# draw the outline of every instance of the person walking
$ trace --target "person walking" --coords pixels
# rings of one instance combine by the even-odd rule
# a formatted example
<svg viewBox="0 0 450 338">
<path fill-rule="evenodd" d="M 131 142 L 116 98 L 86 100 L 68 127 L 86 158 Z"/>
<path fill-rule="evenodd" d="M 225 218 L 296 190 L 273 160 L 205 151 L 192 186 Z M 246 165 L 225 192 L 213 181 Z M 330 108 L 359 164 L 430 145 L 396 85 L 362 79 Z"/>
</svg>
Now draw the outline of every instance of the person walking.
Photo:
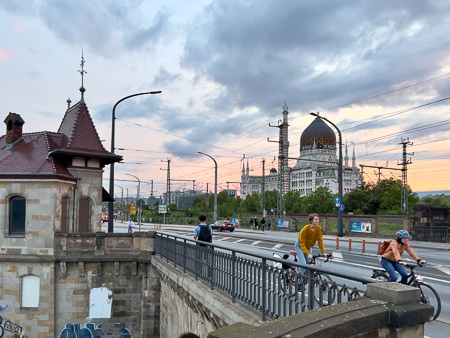
<svg viewBox="0 0 450 338">
<path fill-rule="evenodd" d="M 269 232 L 270 230 L 270 228 L 271 224 L 270 219 L 268 219 L 266 225 L 267 223 L 267 228 Z"/>
<path fill-rule="evenodd" d="M 318 214 L 314 213 L 309 215 L 308 219 L 310 223 L 301 229 L 298 238 L 295 243 L 295 249 L 299 263 L 305 264 L 310 262 L 312 258 L 311 250 L 317 241 L 317 243 L 321 252 L 328 258 L 329 254 L 325 252 L 323 241 L 322 230 L 318 223 L 320 219 Z M 304 280 L 308 274 L 308 270 L 302 268 L 298 270 L 301 276 L 301 280 Z"/>
<path fill-rule="evenodd" d="M 258 230 L 258 220 L 256 216 L 254 219 L 255 229 Z"/>
<path fill-rule="evenodd" d="M 207 217 L 204 215 L 199 216 L 200 223 L 194 230 L 194 239 L 196 240 L 199 247 L 196 253 L 197 261 L 198 261 L 197 266 L 197 273 L 203 274 L 202 270 L 202 266 L 206 266 L 206 274 L 205 276 L 209 277 L 210 271 L 209 266 L 210 262 L 208 254 L 209 254 L 209 245 L 202 243 L 212 243 L 212 229 L 206 222 Z"/>
<path fill-rule="evenodd" d="M 135 227 L 135 226 L 133 221 L 131 220 L 129 220 L 127 224 L 128 228 L 128 233 L 133 233 L 133 229 L 131 229 Z"/>
<path fill-rule="evenodd" d="M 261 221 L 262 232 L 263 231 L 264 233 L 264 230 L 266 222 L 264 216 Z"/>
<path fill-rule="evenodd" d="M 253 229 L 254 222 L 253 218 L 250 218 L 250 227 L 252 231 Z"/>
<path fill-rule="evenodd" d="M 408 242 L 409 234 L 406 230 L 399 230 L 396 234 L 397 238 L 394 240 L 392 240 L 389 246 L 386 250 L 381 259 L 381 265 L 388 273 L 390 277 L 388 282 L 397 282 L 398 277 L 397 271 L 400 275 L 401 279 L 400 283 L 407 284 L 407 278 L 408 274 L 404 266 L 408 264 L 402 261 L 402 256 L 405 250 L 407 251 L 410 256 L 420 264 L 424 264 L 427 262 L 425 260 L 421 260 L 417 255 L 411 248 Z"/>
</svg>

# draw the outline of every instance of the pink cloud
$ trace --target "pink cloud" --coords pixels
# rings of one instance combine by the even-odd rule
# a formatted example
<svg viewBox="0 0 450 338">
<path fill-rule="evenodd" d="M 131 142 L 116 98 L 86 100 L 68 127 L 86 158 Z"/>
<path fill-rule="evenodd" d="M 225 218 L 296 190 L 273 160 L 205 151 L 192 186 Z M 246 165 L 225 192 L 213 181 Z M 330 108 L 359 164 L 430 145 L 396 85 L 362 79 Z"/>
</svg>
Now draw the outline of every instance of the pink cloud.
<svg viewBox="0 0 450 338">
<path fill-rule="evenodd" d="M 14 50 L 7 50 L 0 47 L 0 62 L 2 62 L 6 60 L 14 57 L 18 55 Z"/>
</svg>

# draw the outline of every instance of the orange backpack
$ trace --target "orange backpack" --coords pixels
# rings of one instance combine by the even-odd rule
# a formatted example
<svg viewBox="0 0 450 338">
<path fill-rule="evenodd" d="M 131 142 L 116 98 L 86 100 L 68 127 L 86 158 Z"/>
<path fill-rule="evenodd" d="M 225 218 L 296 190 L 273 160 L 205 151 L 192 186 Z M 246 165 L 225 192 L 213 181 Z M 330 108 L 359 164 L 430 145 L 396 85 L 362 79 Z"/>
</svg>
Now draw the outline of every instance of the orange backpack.
<svg viewBox="0 0 450 338">
<path fill-rule="evenodd" d="M 383 243 L 379 242 L 378 247 L 378 249 L 377 254 L 379 255 L 383 255 L 386 251 L 391 243 L 391 241 L 384 241 Z"/>
</svg>

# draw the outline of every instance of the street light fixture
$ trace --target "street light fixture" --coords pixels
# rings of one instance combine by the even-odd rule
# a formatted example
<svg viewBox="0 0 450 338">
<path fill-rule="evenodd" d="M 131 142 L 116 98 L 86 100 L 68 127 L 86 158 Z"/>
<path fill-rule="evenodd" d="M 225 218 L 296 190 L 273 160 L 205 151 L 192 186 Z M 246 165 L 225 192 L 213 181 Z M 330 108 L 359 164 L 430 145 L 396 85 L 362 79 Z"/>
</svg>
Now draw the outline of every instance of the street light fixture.
<svg viewBox="0 0 450 338">
<path fill-rule="evenodd" d="M 138 215 L 139 233 L 141 230 L 141 218 L 139 198 L 140 198 L 140 182 L 139 178 L 131 174 L 125 173 L 125 174 L 133 177 L 137 179 L 138 182 L 137 195 L 136 205 L 138 210 Z"/>
<path fill-rule="evenodd" d="M 342 139 L 341 132 L 337 126 L 326 118 L 318 115 L 320 114 L 311 112 L 310 114 L 328 122 L 338 131 L 339 141 L 339 148 L 338 171 L 338 195 L 341 204 L 343 201 L 343 186 L 342 163 Z M 342 237 L 344 233 L 343 230 L 343 211 L 339 206 L 338 213 L 338 227 L 337 236 Z"/>
<path fill-rule="evenodd" d="M 209 157 L 214 161 L 215 165 L 215 183 L 214 200 L 214 224 L 217 220 L 217 163 L 215 159 L 211 156 L 207 154 L 202 152 L 199 152 L 197 153 L 202 154 Z"/>
<path fill-rule="evenodd" d="M 115 110 L 118 104 L 127 99 L 133 97 L 143 95 L 154 94 L 158 94 L 162 91 L 152 91 L 150 92 L 146 92 L 134 94 L 125 97 L 116 102 L 113 107 L 112 114 L 112 121 L 111 144 L 111 153 L 115 154 Z M 114 201 L 109 201 L 108 206 L 108 232 L 113 234 L 114 230 L 114 225 L 113 221 L 114 213 Z M 109 194 L 114 197 L 114 163 L 110 163 L 110 179 Z"/>
</svg>

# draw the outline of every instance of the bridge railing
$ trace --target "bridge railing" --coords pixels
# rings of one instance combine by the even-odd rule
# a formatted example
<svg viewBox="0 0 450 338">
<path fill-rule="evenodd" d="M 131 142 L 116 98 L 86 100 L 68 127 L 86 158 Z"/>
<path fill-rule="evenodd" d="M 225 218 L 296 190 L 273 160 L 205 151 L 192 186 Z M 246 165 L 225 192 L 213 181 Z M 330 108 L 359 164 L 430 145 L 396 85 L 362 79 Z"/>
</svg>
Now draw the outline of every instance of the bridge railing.
<svg viewBox="0 0 450 338">
<path fill-rule="evenodd" d="M 190 237 L 157 232 L 155 239 L 155 253 L 166 259 L 182 269 L 184 273 L 189 273 L 195 276 L 196 280 L 201 280 L 208 284 L 212 290 L 218 290 L 230 296 L 233 302 L 240 301 L 261 314 L 262 320 L 275 319 L 325 306 L 347 302 L 361 297 L 366 294 L 366 285 L 377 281 L 367 277 L 353 276 L 347 273 L 343 274 L 331 270 L 289 261 L 290 266 L 300 267 L 310 271 L 303 280 L 295 270 L 281 268 L 288 261 L 275 258 L 268 254 L 259 255 L 245 249 L 237 250 L 229 247 L 225 244 L 202 244 Z"/>
</svg>

